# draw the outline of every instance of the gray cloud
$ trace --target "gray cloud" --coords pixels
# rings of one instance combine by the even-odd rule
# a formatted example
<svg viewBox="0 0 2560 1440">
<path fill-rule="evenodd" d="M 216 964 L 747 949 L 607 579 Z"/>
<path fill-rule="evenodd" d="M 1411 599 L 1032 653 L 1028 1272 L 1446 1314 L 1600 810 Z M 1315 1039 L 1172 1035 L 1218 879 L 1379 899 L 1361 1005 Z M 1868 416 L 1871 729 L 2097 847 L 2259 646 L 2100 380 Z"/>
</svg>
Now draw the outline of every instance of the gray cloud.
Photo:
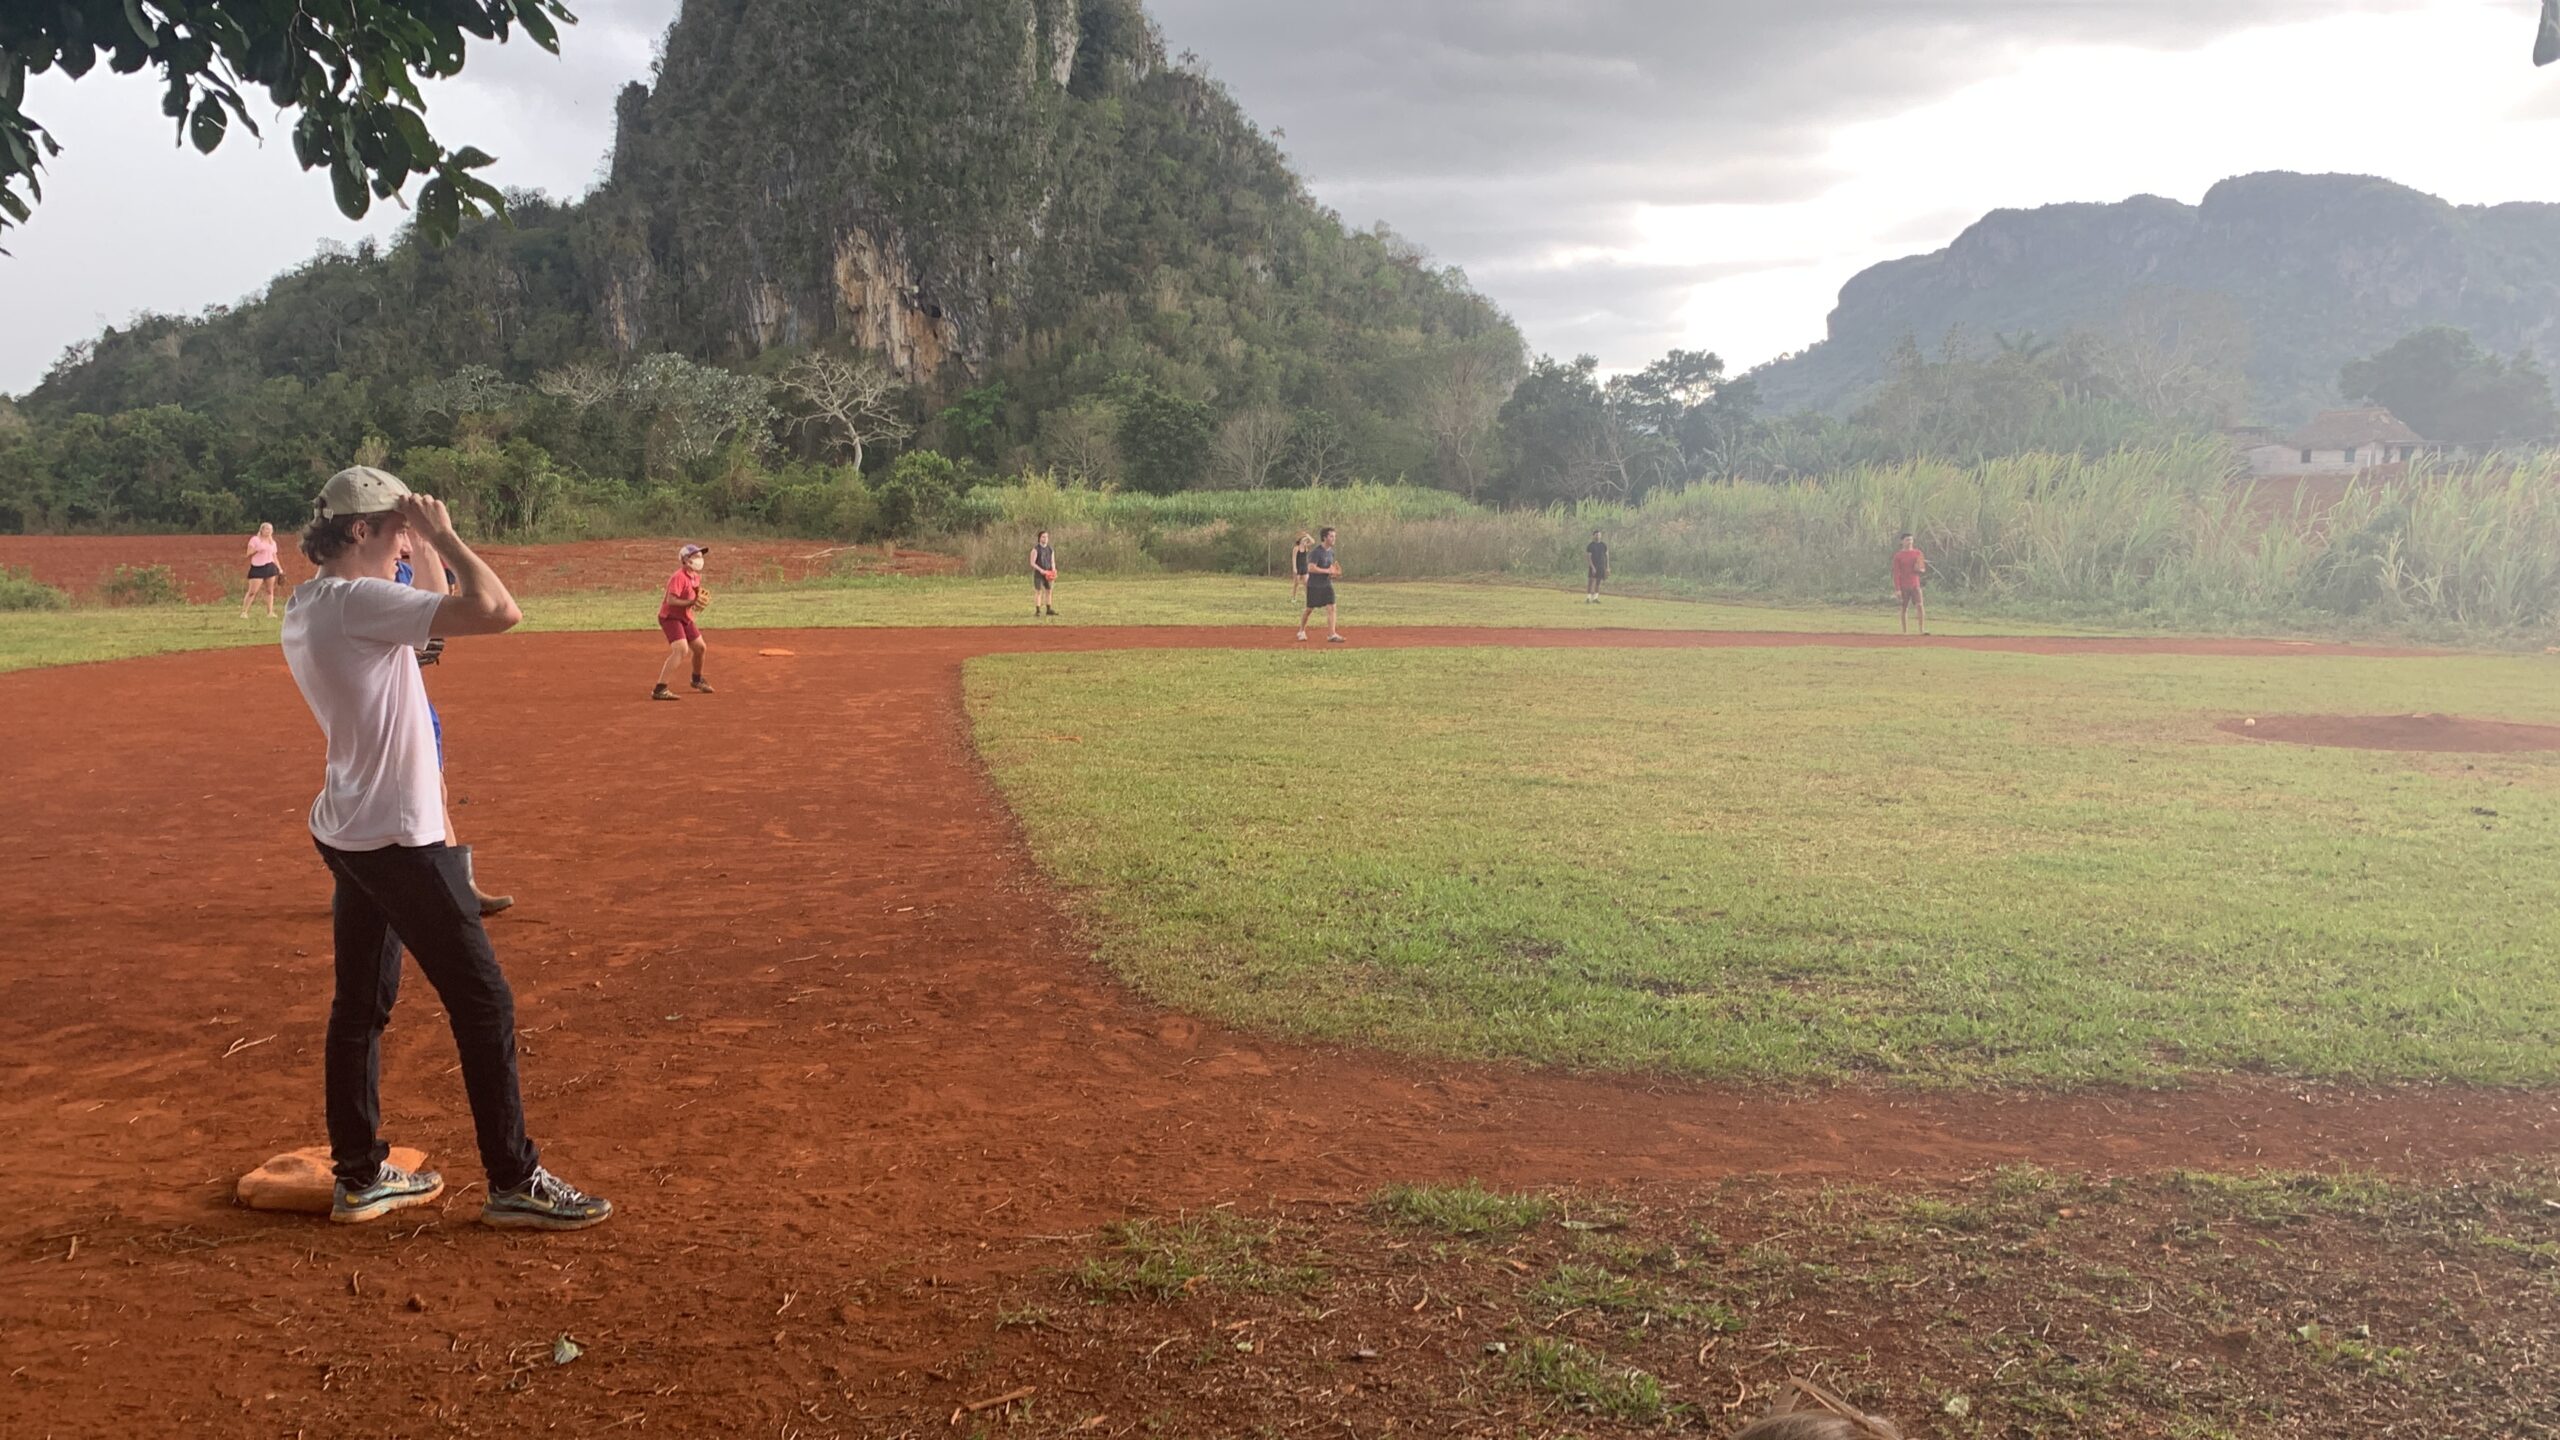
<svg viewBox="0 0 2560 1440">
<path fill-rule="evenodd" d="M 1321 197 L 1357 224 L 1379 218 L 1471 275 L 1514 314 L 1537 347 L 1592 350 L 1613 366 L 1637 364 L 1659 348 L 1680 288 L 1655 272 L 1601 263 L 1539 270 L 1534 262 L 1555 250 L 1627 244 L 1642 206 L 1776 205 L 1816 198 L 1841 178 L 1824 164 L 1828 137 L 1843 125 L 1884 117 L 2026 64 L 2038 47 L 2077 41 L 2188 48 L 2253 25 L 2334 15 L 2341 9 L 2406 10 L 2416 0 L 2145 0 L 1479 0 L 1302 0 L 1279 6 L 1226 0 L 1153 0 L 1171 48 L 1196 52 L 1259 121 L 1277 130 Z M 1898 224 L 1942 244 L 1947 225 Z"/>
</svg>

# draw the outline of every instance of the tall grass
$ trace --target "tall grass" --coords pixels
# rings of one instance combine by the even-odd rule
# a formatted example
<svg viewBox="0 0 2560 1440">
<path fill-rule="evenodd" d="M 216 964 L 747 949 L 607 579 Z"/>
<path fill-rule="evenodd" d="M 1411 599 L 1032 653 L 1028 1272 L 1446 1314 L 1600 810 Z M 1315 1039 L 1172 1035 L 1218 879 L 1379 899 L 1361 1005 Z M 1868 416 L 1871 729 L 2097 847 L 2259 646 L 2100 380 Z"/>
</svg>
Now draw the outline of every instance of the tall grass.
<svg viewBox="0 0 2560 1440">
<path fill-rule="evenodd" d="M 965 573 L 982 576 L 1020 573 L 1037 531 L 1051 530 L 1061 566 L 1085 574 L 1138 574 L 1165 570 L 1276 574 L 1285 567 L 1296 534 L 1328 526 L 1381 532 L 1403 524 L 1439 520 L 1480 520 L 1489 514 L 1453 493 L 1421 487 L 1367 483 L 1300 490 L 1199 491 L 1160 495 L 1063 487 L 1036 473 L 1011 486 L 980 488 L 968 500 L 979 529 L 955 538 Z"/>
<path fill-rule="evenodd" d="M 2350 483 L 2325 503 L 2287 483 L 2255 484 L 2235 474 L 2227 447 L 2200 440 L 2097 457 L 2028 454 L 1964 466 L 1927 461 L 1865 466 L 1789 484 L 1704 484 L 1656 493 L 1633 505 L 1592 502 L 1540 512 L 1488 511 L 1441 492 L 1384 486 L 1150 497 L 1067 490 L 1043 483 L 977 492 L 986 527 L 962 545 L 972 574 L 1019 571 L 1036 529 L 1053 530 L 1062 562 L 1088 574 L 1188 570 L 1278 574 L 1298 529 L 1337 524 L 1349 573 L 1375 578 L 1578 578 L 1591 529 L 1607 533 L 1615 575 L 1635 583 L 1795 600 L 1858 600 L 1882 595 L 1895 538 L 1907 528 L 1930 557 L 1935 598 L 1983 607 L 2179 625 L 2317 625 L 2341 619 L 2406 630 L 2505 634 L 2560 625 L 2560 456 L 2542 453 L 2413 466 L 2406 476 Z"/>
</svg>

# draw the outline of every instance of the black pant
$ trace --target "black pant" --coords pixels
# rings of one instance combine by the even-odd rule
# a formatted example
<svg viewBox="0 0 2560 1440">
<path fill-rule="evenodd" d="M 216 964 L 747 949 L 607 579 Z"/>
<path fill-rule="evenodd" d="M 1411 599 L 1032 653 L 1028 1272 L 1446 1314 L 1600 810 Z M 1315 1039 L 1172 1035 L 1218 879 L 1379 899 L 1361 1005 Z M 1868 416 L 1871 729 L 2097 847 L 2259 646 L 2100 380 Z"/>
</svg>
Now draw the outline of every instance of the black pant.
<svg viewBox="0 0 2560 1440">
<path fill-rule="evenodd" d="M 479 917 L 462 851 L 442 844 L 349 852 L 314 842 L 336 880 L 334 899 L 335 994 L 326 1034 L 324 1066 L 327 1122 L 335 1174 L 352 1185 L 370 1184 L 389 1152 L 378 1133 L 381 1038 L 397 996 L 403 947 L 412 954 L 449 1013 L 487 1181 L 494 1190 L 521 1185 L 538 1166 L 538 1152 L 526 1134 L 518 1077 L 513 998 Z"/>
</svg>

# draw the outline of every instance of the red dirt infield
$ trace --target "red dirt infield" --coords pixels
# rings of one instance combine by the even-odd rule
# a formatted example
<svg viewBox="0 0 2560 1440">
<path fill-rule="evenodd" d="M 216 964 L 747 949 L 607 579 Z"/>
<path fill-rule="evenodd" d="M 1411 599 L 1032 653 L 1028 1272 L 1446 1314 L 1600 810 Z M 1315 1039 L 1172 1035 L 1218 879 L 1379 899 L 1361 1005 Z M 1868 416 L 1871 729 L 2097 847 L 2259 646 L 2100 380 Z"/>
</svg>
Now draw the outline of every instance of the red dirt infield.
<svg viewBox="0 0 2560 1440">
<path fill-rule="evenodd" d="M 319 1043 L 329 995 L 327 888 L 302 823 L 319 760 L 314 729 L 273 649 L 208 652 L 0 675 L 0 752 L 11 756 L 13 823 L 0 832 L 0 900 L 9 915 L 0 1039 L 0 1435 L 596 1434 L 645 1409 L 659 1434 L 932 1434 L 1026 1343 L 989 1319 L 1002 1283 L 1073 1257 L 1060 1241 L 1132 1212 L 1357 1198 L 1388 1182 L 1480 1177 L 1493 1185 L 1687 1185 L 1734 1175 L 1943 1178 L 2017 1161 L 2087 1171 L 2333 1166 L 2425 1174 L 2495 1156 L 2560 1154 L 2560 1095 L 2419 1087 L 2373 1092 L 2244 1080 L 2173 1093 L 1985 1094 L 1756 1090 L 1395 1060 L 1245 1036 L 1132 999 L 1090 958 L 973 754 L 957 678 L 964 659 L 992 651 L 1289 644 L 1284 632 L 1163 629 L 733 631 L 714 638 L 719 695 L 648 704 L 654 638 L 566 633 L 457 642 L 429 681 L 444 716 L 459 823 L 489 882 L 522 902 L 491 928 L 517 990 L 528 1110 L 549 1164 L 623 1207 L 608 1226 L 576 1237 L 513 1237 L 480 1229 L 469 1121 L 433 994 L 415 978 L 385 1044 L 385 1138 L 426 1147 L 448 1176 L 447 1206 L 356 1228 L 243 1211 L 228 1196 L 241 1170 L 320 1135 Z M 1409 629 L 1354 636 L 1370 645 L 1892 644 L 1895 638 Z M 1970 649 L 2306 655 L 2298 645 L 1930 641 Z M 1110 1411 L 1118 1356 L 1052 1379 Z M 588 1347 L 576 1367 L 518 1363 L 564 1333 Z"/>
<path fill-rule="evenodd" d="M 85 601 L 96 599 L 102 583 L 120 566 L 166 565 L 192 603 L 240 602 L 246 587 L 245 535 L 70 536 L 0 535 L 0 566 L 22 570 Z M 521 596 L 599 589 L 654 589 L 673 571 L 679 538 L 637 540 L 600 540 L 534 545 L 481 544 L 474 549 L 506 574 L 510 588 Z M 724 584 L 733 586 L 811 578 L 857 567 L 881 573 L 943 574 L 955 571 L 959 562 L 950 557 L 873 545 L 841 547 L 814 540 L 726 540 L 711 540 Z M 309 576 L 312 568 L 295 552 L 295 534 L 279 527 L 285 590 Z"/>
<path fill-rule="evenodd" d="M 2323 747 L 2451 753 L 2518 753 L 2560 750 L 2560 727 L 2432 714 L 2398 716 L 2284 715 L 2230 719 L 2219 723 L 2218 729 L 2251 739 Z"/>
</svg>

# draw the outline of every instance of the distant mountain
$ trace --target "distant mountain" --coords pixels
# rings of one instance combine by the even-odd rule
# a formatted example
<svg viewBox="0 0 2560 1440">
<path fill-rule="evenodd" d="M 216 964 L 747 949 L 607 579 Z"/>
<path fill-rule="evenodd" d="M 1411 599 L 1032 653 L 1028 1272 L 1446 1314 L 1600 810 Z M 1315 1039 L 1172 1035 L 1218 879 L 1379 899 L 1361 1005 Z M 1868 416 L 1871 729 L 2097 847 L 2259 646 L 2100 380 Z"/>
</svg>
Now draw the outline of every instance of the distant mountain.
<svg viewBox="0 0 2560 1440">
<path fill-rule="evenodd" d="M 1851 410 L 1888 377 L 1893 348 L 1908 336 L 1932 354 L 1955 326 L 1988 347 L 1997 336 L 2111 329 L 2146 292 L 2185 292 L 2224 297 L 2250 335 L 2251 410 L 2260 421 L 2291 424 L 2336 401 L 2339 367 L 2427 324 L 2458 325 L 2494 352 L 2529 352 L 2546 368 L 2560 373 L 2560 204 L 2459 205 L 2374 177 L 2271 172 L 2222 181 L 2195 207 L 2148 195 L 2113 204 L 2073 204 L 1991 212 L 1942 250 L 1876 265 L 1848 281 L 1828 322 L 1828 339 L 1755 372 L 1767 405 L 1776 410 Z"/>
</svg>

